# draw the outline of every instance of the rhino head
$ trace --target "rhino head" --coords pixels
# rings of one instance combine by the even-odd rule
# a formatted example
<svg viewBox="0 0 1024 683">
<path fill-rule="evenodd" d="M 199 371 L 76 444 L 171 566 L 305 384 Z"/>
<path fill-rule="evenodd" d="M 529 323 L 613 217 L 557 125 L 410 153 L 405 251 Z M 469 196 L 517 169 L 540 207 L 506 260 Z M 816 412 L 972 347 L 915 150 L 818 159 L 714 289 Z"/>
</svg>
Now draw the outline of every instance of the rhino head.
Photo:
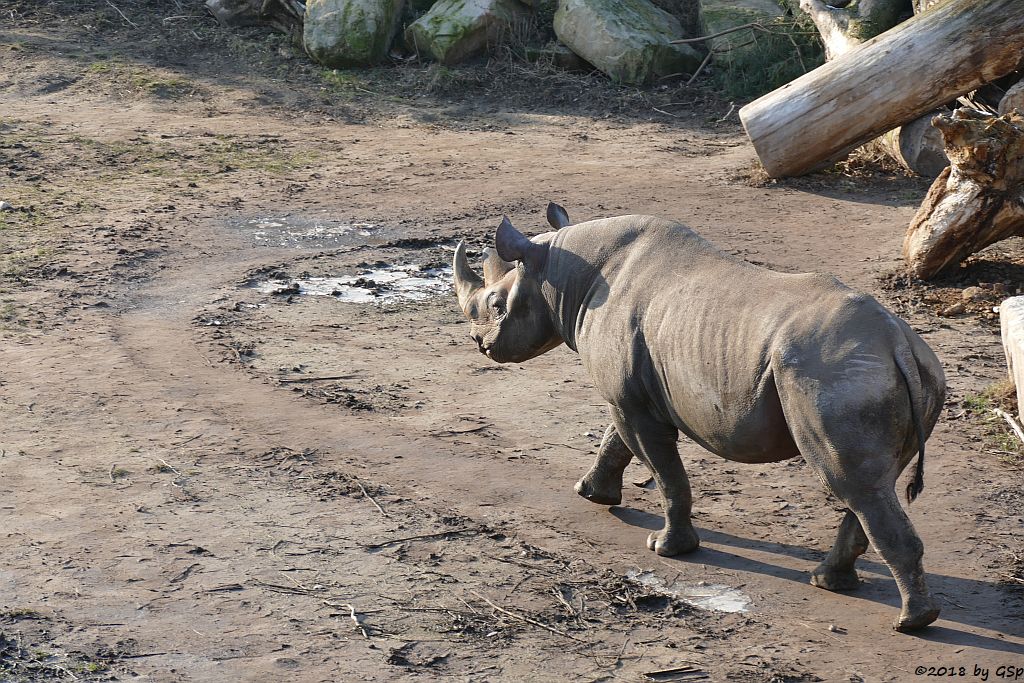
<svg viewBox="0 0 1024 683">
<path fill-rule="evenodd" d="M 505 216 L 495 233 L 495 247 L 484 250 L 482 279 L 469 266 L 464 242 L 458 245 L 453 260 L 454 286 L 460 307 L 471 323 L 470 334 L 481 352 L 498 363 L 524 362 L 557 347 L 563 341 L 552 319 L 549 306 L 542 293 L 541 288 L 549 247 L 545 240 L 532 241 L 515 228 Z M 556 230 L 568 224 L 568 217 L 561 207 L 550 203 L 547 214 L 549 222 Z"/>
</svg>

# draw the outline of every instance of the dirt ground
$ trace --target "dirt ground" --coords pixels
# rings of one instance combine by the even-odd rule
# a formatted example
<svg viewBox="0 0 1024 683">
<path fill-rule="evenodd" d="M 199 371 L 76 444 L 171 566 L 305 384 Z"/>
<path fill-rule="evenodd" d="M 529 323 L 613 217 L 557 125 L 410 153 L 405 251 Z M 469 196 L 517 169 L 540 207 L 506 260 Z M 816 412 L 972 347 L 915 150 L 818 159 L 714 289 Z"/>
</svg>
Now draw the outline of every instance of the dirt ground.
<svg viewBox="0 0 1024 683">
<path fill-rule="evenodd" d="M 1024 666 L 1024 499 L 1019 452 L 987 418 L 985 390 L 1005 374 L 993 304 L 1024 284 L 1020 244 L 1001 244 L 943 283 L 927 287 L 895 277 L 903 232 L 928 183 L 857 165 L 786 183 L 757 182 L 753 155 L 728 101 L 679 85 L 641 92 L 513 64 L 457 72 L 413 65 L 356 73 L 321 73 L 272 33 L 223 30 L 202 13 L 200 0 L 45 3 L 0 0 L 0 197 L 15 210 L 0 212 L 0 680 L 314 681 L 454 680 L 467 681 L 812 681 L 1013 680 Z M 686 442 L 680 446 L 695 489 L 699 552 L 660 559 L 644 548 L 646 534 L 661 523 L 658 497 L 641 466 L 631 464 L 621 507 L 594 507 L 571 488 L 590 463 L 605 423 L 604 408 L 573 353 L 561 348 L 523 366 L 494 366 L 476 351 L 450 293 L 367 304 L 294 292 L 292 281 L 359 275 L 393 265 L 443 269 L 460 237 L 479 250 L 504 212 L 522 228 L 541 232 L 547 201 L 563 203 L 574 221 L 633 212 L 681 219 L 731 253 L 780 270 L 824 270 L 878 297 L 908 319 L 940 355 L 951 387 L 947 410 L 929 443 L 925 493 L 909 510 L 926 547 L 927 578 L 944 611 L 937 624 L 914 636 L 890 631 L 900 599 L 890 573 L 872 550 L 858 564 L 864 583 L 856 593 L 830 593 L 809 586 L 809 571 L 829 549 L 842 512 L 801 461 L 756 467 L 725 462 Z M 949 309 L 968 285 L 984 286 L 963 312 Z"/>
</svg>

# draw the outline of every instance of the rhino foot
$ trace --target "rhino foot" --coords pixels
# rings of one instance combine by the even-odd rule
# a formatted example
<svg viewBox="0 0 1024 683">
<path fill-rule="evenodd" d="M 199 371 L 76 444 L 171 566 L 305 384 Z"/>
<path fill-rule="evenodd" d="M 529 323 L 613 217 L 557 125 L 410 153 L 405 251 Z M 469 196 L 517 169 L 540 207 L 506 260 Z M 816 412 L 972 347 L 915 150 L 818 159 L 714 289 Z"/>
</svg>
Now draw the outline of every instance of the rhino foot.
<svg viewBox="0 0 1024 683">
<path fill-rule="evenodd" d="M 685 530 L 666 533 L 665 529 L 651 533 L 647 540 L 647 549 L 654 550 L 659 556 L 673 556 L 694 551 L 699 547 L 700 541 L 695 531 L 691 528 Z"/>
<path fill-rule="evenodd" d="M 584 498 L 596 504 L 613 506 L 621 504 L 621 480 L 600 482 L 596 480 L 589 474 L 577 482 L 574 488 L 575 492 Z"/>
<path fill-rule="evenodd" d="M 893 629 L 899 632 L 911 632 L 926 627 L 938 618 L 940 610 L 934 603 L 929 600 L 923 604 L 917 605 L 910 604 L 904 607 L 900 615 L 893 624 Z"/>
<path fill-rule="evenodd" d="M 831 591 L 849 591 L 857 589 L 860 585 L 860 581 L 855 570 L 851 569 L 843 571 L 821 565 L 818 566 L 812 574 L 810 583 L 814 586 Z"/>
</svg>

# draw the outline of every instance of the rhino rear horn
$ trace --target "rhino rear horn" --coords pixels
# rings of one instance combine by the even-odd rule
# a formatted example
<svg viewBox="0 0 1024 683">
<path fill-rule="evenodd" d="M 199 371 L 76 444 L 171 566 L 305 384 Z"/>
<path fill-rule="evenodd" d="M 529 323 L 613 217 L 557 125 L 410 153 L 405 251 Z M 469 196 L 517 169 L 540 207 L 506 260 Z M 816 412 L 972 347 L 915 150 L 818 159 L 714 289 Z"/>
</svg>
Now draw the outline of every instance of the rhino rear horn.
<svg viewBox="0 0 1024 683">
<path fill-rule="evenodd" d="M 489 247 L 484 249 L 483 273 L 485 286 L 490 286 L 504 277 L 507 273 L 515 268 L 515 264 L 502 259 L 494 249 Z"/>
<path fill-rule="evenodd" d="M 506 215 L 496 230 L 495 241 L 495 247 L 500 258 L 506 261 L 520 261 L 533 270 L 539 270 L 543 265 L 547 252 L 546 247 L 533 242 L 514 227 Z"/>
<path fill-rule="evenodd" d="M 475 291 L 483 286 L 483 280 L 470 268 L 466 255 L 465 243 L 460 241 L 456 249 L 453 260 L 453 272 L 454 286 L 460 306 L 464 311 L 470 298 Z"/>
<path fill-rule="evenodd" d="M 547 220 L 551 227 L 558 230 L 569 225 L 570 221 L 566 210 L 561 206 L 553 202 L 547 205 L 546 216 Z"/>
</svg>

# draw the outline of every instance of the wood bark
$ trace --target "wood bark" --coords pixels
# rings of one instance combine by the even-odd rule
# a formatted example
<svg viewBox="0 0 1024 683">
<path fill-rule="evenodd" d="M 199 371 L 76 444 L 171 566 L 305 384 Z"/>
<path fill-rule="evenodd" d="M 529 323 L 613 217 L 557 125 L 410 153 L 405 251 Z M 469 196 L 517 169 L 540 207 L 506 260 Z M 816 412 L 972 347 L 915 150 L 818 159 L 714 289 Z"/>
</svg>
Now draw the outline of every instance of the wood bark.
<svg viewBox="0 0 1024 683">
<path fill-rule="evenodd" d="M 881 152 L 898 163 L 908 171 L 927 178 L 935 178 L 950 164 L 945 152 L 944 141 L 941 132 L 931 124 L 936 116 L 949 113 L 948 109 L 931 112 L 910 122 L 885 133 L 869 143 L 865 147 Z"/>
<path fill-rule="evenodd" d="M 973 110 L 962 108 L 947 116 L 937 116 L 933 124 L 942 132 L 951 164 L 935 181 L 910 225 L 903 245 L 903 254 L 911 274 L 922 279 L 929 279 L 958 265 L 964 258 L 999 240 L 1024 233 L 1024 115 L 1015 112 L 997 118 Z"/>
<path fill-rule="evenodd" d="M 857 47 L 783 87 L 741 108 L 740 117 L 768 174 L 773 177 L 800 175 L 842 157 L 846 152 L 891 129 L 908 122 L 986 83 L 1016 70 L 1024 53 L 1024 12 L 1020 12 L 1020 0 L 947 0 Z"/>
</svg>

